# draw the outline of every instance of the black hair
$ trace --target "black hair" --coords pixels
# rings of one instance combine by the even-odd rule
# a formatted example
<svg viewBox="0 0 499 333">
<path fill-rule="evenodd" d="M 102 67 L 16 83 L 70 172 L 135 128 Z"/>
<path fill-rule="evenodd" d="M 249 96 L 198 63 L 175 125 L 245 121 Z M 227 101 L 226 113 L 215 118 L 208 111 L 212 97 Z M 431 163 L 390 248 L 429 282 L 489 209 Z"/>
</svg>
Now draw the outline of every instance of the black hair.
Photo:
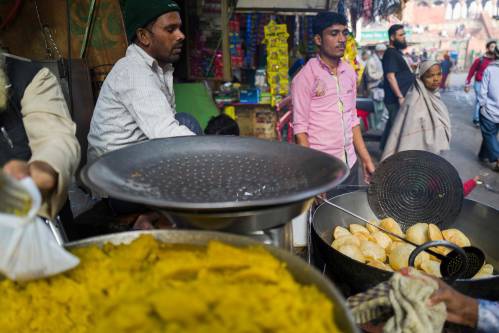
<svg viewBox="0 0 499 333">
<path fill-rule="evenodd" d="M 205 130 L 205 135 L 232 135 L 239 136 L 240 133 L 238 123 L 226 114 L 221 114 L 221 115 L 214 117 L 210 119 Z"/>
<path fill-rule="evenodd" d="M 398 31 L 405 28 L 404 27 L 404 26 L 400 24 L 395 24 L 389 27 L 388 32 L 389 39 Z"/>
<path fill-rule="evenodd" d="M 313 31 L 314 35 L 318 34 L 321 35 L 324 30 L 332 25 L 336 24 L 347 25 L 348 21 L 345 16 L 336 12 L 321 12 L 315 16 L 313 24 Z"/>
<path fill-rule="evenodd" d="M 155 18 L 142 27 L 140 28 L 150 31 L 152 34 L 152 28 L 156 22 L 158 18 L 157 16 L 156 18 Z M 139 43 L 138 37 L 136 33 L 135 33 L 133 38 L 131 40 L 132 43 L 138 45 Z"/>
<path fill-rule="evenodd" d="M 490 40 L 492 41 L 487 42 L 486 46 L 487 50 L 489 48 L 491 44 L 496 44 L 497 45 L 496 41 L 494 40 Z"/>
</svg>

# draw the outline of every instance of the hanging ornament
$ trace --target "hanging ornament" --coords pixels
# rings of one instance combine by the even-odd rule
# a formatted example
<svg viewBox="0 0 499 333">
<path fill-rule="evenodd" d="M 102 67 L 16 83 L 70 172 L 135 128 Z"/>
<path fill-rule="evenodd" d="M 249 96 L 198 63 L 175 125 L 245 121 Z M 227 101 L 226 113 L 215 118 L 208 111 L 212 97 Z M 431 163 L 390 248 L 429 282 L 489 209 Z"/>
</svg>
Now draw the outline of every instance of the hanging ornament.
<svg viewBox="0 0 499 333">
<path fill-rule="evenodd" d="M 354 69 L 357 75 L 357 85 L 359 85 L 361 81 L 364 70 L 364 68 L 361 63 L 357 60 L 357 47 L 355 39 L 352 34 L 347 37 L 347 38 L 343 60 L 347 61 Z"/>
</svg>

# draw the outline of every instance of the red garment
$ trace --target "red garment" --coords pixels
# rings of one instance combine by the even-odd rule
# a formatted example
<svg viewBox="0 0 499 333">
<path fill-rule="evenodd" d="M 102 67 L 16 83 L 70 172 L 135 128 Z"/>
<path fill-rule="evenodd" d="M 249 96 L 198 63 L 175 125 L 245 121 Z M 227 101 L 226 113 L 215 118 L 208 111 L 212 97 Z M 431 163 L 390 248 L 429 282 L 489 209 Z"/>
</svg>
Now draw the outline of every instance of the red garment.
<svg viewBox="0 0 499 333">
<path fill-rule="evenodd" d="M 483 75 L 484 72 L 487 67 L 490 63 L 494 61 L 493 59 L 486 57 L 480 57 L 476 59 L 475 59 L 469 71 L 468 75 L 466 79 L 466 84 L 470 84 L 471 80 L 475 74 L 475 80 L 481 82 Z"/>
<path fill-rule="evenodd" d="M 471 193 L 475 187 L 476 187 L 477 183 L 474 179 L 470 179 L 463 184 L 464 195 L 465 197 Z"/>
</svg>

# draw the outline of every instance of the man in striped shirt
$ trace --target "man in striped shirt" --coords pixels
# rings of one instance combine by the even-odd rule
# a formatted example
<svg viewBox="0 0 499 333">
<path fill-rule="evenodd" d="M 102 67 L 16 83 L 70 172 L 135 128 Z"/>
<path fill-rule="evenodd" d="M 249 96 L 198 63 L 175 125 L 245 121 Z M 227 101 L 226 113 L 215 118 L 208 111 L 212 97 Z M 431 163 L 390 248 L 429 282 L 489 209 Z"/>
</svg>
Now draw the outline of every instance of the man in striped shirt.
<svg viewBox="0 0 499 333">
<path fill-rule="evenodd" d="M 188 127 L 180 123 L 186 123 L 184 114 L 180 120 L 177 114 L 173 86 L 173 63 L 179 60 L 185 36 L 181 30 L 182 23 L 179 13 L 180 9 L 176 3 L 170 0 L 151 0 L 146 2 L 139 0 L 127 0 L 124 12 L 128 40 L 130 44 L 124 57 L 117 62 L 104 81 L 95 108 L 88 137 L 89 146 L 88 153 L 88 161 L 90 162 L 107 152 L 150 139 L 192 135 L 202 133 L 198 123 Z"/>
<path fill-rule="evenodd" d="M 118 61 L 106 78 L 101 89 L 95 108 L 88 137 L 89 146 L 87 159 L 89 163 L 108 152 L 151 139 L 193 135 L 202 133 L 201 127 L 191 115 L 176 113 L 175 98 L 173 88 L 173 65 L 180 57 L 185 36 L 181 30 L 182 22 L 179 13 L 180 7 L 172 0 L 126 0 L 124 11 L 125 26 L 129 45 L 126 56 Z M 150 229 L 164 222 L 160 214 L 153 212 L 140 205 L 109 198 L 108 203 L 114 215 L 120 216 L 131 214 L 141 213 L 134 224 L 134 228 L 143 229 Z M 100 196 L 99 192 L 93 195 Z"/>
</svg>

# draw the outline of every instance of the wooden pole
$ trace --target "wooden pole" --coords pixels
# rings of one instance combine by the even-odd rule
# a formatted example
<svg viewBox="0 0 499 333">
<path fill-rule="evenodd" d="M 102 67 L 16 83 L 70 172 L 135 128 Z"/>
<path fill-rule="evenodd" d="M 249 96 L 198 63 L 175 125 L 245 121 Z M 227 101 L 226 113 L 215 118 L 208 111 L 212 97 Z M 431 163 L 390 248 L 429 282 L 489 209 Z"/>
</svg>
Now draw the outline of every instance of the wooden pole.
<svg viewBox="0 0 499 333">
<path fill-rule="evenodd" d="M 88 19 L 87 17 L 87 22 L 84 36 L 80 52 L 80 58 L 82 59 L 84 58 L 87 47 L 88 42 L 89 42 L 91 30 L 94 19 L 95 8 L 96 0 L 92 0 L 90 5 Z"/>
<path fill-rule="evenodd" d="M 229 37 L 229 0 L 221 0 L 221 13 L 222 43 L 223 65 L 223 77 L 224 81 L 231 81 L 232 79 L 231 58 L 230 54 Z"/>
</svg>

